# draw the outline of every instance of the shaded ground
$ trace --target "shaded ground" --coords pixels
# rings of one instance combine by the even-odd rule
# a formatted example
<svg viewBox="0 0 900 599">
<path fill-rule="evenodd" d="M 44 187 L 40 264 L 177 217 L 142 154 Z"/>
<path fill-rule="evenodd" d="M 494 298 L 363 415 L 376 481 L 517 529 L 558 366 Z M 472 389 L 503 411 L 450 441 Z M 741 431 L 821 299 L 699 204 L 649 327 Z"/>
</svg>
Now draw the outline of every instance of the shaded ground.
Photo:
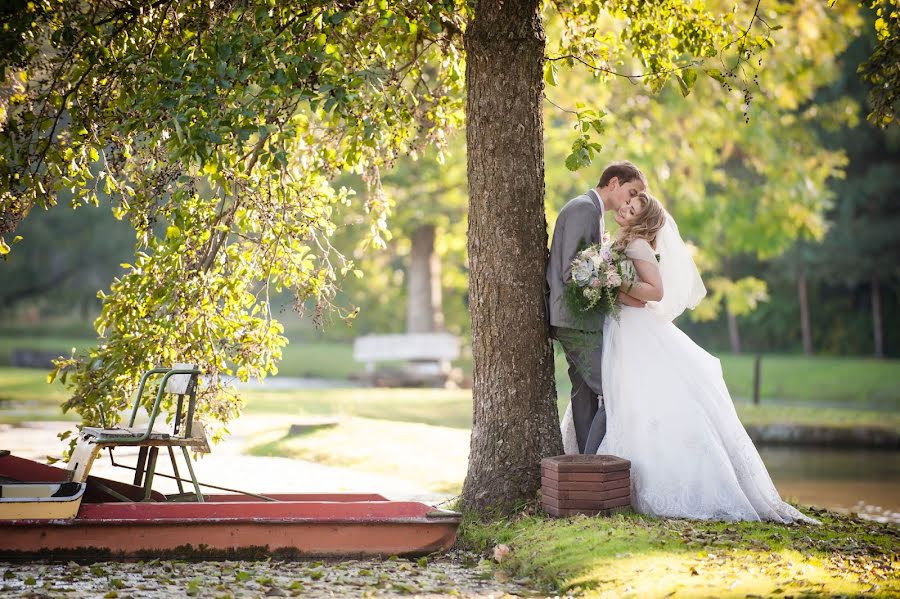
<svg viewBox="0 0 900 599">
<path fill-rule="evenodd" d="M 314 598 L 349 597 L 387 597 L 413 595 L 420 597 L 501 597 L 511 594 L 534 594 L 519 582 L 511 580 L 502 572 L 495 573 L 490 563 L 472 554 L 457 551 L 434 559 L 426 558 L 411 561 L 403 559 L 330 561 L 192 562 L 157 560 L 146 562 L 102 562 L 82 565 L 72 562 L 61 564 L 18 564 L 0 563 L 0 593 L 5 597 L 92 597 L 119 598 L 132 597 L 167 599 L 171 597 L 275 597 L 298 596 Z"/>
</svg>

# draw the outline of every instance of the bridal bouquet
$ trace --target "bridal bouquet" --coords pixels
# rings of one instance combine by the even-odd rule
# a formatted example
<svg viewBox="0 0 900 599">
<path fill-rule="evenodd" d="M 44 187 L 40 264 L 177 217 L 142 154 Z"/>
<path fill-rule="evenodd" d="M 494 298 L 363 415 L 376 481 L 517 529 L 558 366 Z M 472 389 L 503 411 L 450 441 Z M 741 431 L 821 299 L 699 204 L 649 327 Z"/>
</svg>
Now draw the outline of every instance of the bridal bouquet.
<svg viewBox="0 0 900 599">
<path fill-rule="evenodd" d="M 571 281 L 567 286 L 565 292 L 565 300 L 570 314 L 576 319 L 599 313 L 607 314 L 617 317 L 620 309 L 617 296 L 623 283 L 633 282 L 637 279 L 633 264 L 621 251 L 613 249 L 608 232 L 604 234 L 601 243 L 589 245 L 577 253 L 571 264 Z"/>
</svg>

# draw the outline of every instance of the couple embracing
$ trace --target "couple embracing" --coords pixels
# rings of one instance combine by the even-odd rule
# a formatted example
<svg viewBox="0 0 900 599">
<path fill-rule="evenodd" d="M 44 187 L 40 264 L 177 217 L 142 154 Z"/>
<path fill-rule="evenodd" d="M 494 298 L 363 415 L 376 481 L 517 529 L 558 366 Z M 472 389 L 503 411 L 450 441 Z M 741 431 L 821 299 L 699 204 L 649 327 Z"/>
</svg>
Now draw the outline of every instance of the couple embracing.
<svg viewBox="0 0 900 599">
<path fill-rule="evenodd" d="M 554 231 L 547 270 L 551 334 L 564 348 L 572 384 L 571 400 L 561 424 L 566 453 L 609 454 L 631 460 L 632 504 L 638 512 L 659 516 L 701 519 L 791 522 L 817 522 L 782 501 L 758 453 L 739 420 L 723 378 L 720 363 L 671 323 L 683 310 L 695 308 L 706 292 L 696 267 L 672 217 L 648 191 L 645 175 L 631 162 L 616 162 L 604 169 L 597 187 L 569 201 L 559 214 Z M 598 244 L 604 236 L 604 212 L 611 211 L 618 228 L 612 245 L 633 264 L 634 280 L 622 282 L 618 298 L 621 308 L 616 318 L 600 314 L 572 315 L 563 297 L 572 278 L 572 261 L 585 244 Z"/>
</svg>

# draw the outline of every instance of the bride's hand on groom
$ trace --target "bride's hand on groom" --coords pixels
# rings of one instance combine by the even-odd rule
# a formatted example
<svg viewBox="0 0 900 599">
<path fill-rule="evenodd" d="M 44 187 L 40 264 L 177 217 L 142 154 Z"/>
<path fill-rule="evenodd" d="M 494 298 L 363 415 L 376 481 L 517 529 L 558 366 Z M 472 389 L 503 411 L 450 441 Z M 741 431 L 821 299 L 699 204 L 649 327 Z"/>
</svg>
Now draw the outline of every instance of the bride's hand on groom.
<svg viewBox="0 0 900 599">
<path fill-rule="evenodd" d="M 622 291 L 618 292 L 618 300 L 620 304 L 632 307 L 641 308 L 645 307 L 646 302 L 633 297 L 629 295 Z"/>
</svg>

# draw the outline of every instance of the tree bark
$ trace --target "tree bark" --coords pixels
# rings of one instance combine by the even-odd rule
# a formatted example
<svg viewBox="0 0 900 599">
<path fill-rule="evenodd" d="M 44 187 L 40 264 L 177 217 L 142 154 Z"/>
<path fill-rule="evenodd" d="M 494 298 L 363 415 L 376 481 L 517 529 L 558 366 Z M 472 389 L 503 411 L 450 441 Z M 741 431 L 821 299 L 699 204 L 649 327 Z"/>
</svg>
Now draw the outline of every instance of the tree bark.
<svg viewBox="0 0 900 599">
<path fill-rule="evenodd" d="M 807 287 L 807 281 L 805 273 L 800 273 L 798 280 L 798 298 L 800 310 L 801 330 L 804 355 L 811 356 L 813 352 L 812 344 Z"/>
<path fill-rule="evenodd" d="M 741 354 L 741 345 L 738 324 L 736 317 L 726 306 L 725 311 L 727 321 L 731 351 L 736 354 Z"/>
<path fill-rule="evenodd" d="M 468 252 L 470 265 L 470 311 L 473 339 L 473 421 L 468 472 L 463 491 L 463 507 L 485 514 L 508 513 L 524 500 L 533 499 L 540 485 L 540 458 L 562 453 L 551 344 L 544 298 L 547 238 L 544 202 L 542 95 L 542 69 L 545 41 L 537 0 L 481 0 L 466 33 L 467 68 L 467 143 L 469 198 Z"/>
<path fill-rule="evenodd" d="M 412 245 L 408 278 L 407 325 L 407 333 L 424 333 L 442 331 L 444 327 L 444 317 L 442 309 L 441 268 L 440 258 L 435 250 L 435 227 L 431 225 L 422 225 L 416 229 L 412 237 Z"/>
<path fill-rule="evenodd" d="M 871 296 L 873 327 L 874 351 L 875 358 L 884 358 L 883 326 L 882 317 L 881 296 L 880 283 L 876 276 L 871 279 Z"/>
</svg>

